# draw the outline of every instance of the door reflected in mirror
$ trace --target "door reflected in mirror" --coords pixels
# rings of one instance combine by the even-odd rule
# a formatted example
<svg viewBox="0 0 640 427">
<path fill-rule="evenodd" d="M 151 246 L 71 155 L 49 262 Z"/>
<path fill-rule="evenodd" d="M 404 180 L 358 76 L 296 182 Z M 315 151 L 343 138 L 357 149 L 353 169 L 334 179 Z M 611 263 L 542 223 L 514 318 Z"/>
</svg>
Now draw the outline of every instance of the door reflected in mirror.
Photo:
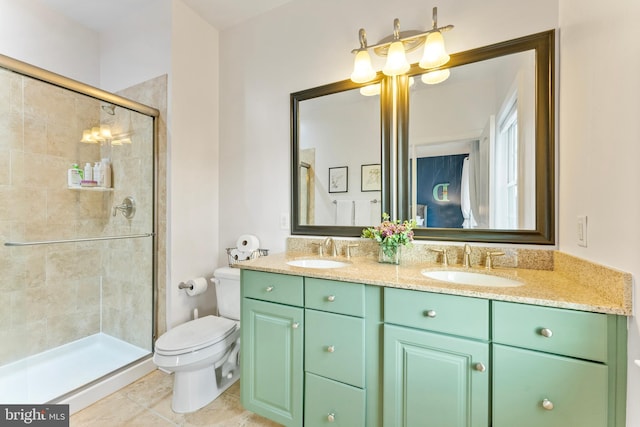
<svg viewBox="0 0 640 427">
<path fill-rule="evenodd" d="M 420 227 L 475 229 L 534 230 L 536 225 L 536 173 L 535 150 L 536 145 L 535 50 L 530 50 L 450 68 L 449 78 L 435 85 L 415 75 L 415 84 L 409 88 L 409 133 L 410 213 Z"/>
<path fill-rule="evenodd" d="M 378 95 L 366 96 L 357 88 L 304 99 L 298 102 L 297 142 L 298 164 L 298 221 L 301 226 L 368 226 L 379 222 L 381 217 L 381 201 L 380 173 L 381 154 L 380 131 L 380 101 Z"/>
</svg>

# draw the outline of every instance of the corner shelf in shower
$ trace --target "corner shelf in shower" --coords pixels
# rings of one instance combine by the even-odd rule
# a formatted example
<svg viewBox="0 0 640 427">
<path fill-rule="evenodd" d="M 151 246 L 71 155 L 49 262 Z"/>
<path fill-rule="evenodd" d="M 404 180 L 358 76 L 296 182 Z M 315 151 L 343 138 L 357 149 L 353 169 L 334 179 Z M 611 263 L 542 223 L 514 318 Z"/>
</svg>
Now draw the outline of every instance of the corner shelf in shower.
<svg viewBox="0 0 640 427">
<path fill-rule="evenodd" d="M 109 192 L 114 190 L 113 188 L 95 187 L 67 187 L 69 190 L 82 191 L 106 192 Z"/>
</svg>

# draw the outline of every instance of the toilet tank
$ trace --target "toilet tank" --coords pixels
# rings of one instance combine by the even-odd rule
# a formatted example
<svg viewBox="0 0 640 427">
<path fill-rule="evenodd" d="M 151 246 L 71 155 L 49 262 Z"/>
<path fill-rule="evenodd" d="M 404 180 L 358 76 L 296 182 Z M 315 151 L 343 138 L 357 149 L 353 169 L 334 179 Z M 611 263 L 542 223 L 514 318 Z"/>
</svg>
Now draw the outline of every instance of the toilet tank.
<svg viewBox="0 0 640 427">
<path fill-rule="evenodd" d="M 234 320 L 240 320 L 240 269 L 228 267 L 222 267 L 214 270 L 214 277 L 213 281 L 216 289 L 216 296 L 219 316 Z"/>
</svg>

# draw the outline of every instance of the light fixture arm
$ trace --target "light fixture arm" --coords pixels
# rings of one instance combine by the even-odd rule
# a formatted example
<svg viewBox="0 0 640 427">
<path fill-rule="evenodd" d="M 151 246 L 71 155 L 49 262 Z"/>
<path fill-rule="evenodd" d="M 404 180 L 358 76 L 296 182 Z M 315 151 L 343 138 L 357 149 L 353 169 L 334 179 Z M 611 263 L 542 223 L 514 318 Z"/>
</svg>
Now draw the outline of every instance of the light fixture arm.
<svg viewBox="0 0 640 427">
<path fill-rule="evenodd" d="M 390 41 L 383 41 L 378 43 L 374 45 L 366 45 L 366 37 L 365 38 L 365 45 L 362 47 L 362 32 L 364 32 L 364 29 L 360 29 L 360 41 L 361 47 L 356 49 L 352 49 L 351 53 L 356 53 L 364 48 L 365 49 L 374 49 L 382 47 L 387 47 L 394 41 L 398 41 L 398 40 L 403 42 L 419 38 L 425 38 L 430 33 L 438 31 L 441 32 L 452 30 L 455 27 L 452 25 L 448 25 L 440 27 L 435 26 L 431 29 L 426 31 L 415 34 L 410 35 L 403 37 L 399 37 L 400 34 L 398 32 L 398 38 L 396 39 L 395 21 L 398 21 L 398 26 L 400 21 L 396 18 L 394 21 L 394 39 Z"/>
<path fill-rule="evenodd" d="M 364 28 L 360 28 L 362 29 L 359 29 L 359 35 L 360 49 L 356 49 L 353 51 L 354 53 L 360 50 L 365 50 L 368 48 L 367 43 L 366 32 Z"/>
</svg>

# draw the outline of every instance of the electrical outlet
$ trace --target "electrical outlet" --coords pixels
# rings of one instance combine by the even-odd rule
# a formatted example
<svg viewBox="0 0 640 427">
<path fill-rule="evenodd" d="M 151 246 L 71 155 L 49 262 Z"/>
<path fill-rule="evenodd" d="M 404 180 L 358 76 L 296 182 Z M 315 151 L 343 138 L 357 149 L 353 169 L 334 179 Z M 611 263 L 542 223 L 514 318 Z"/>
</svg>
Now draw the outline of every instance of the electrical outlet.
<svg viewBox="0 0 640 427">
<path fill-rule="evenodd" d="M 587 216 L 583 215 L 584 216 L 578 216 L 577 221 L 577 244 L 583 247 L 587 247 Z"/>
<path fill-rule="evenodd" d="M 280 228 L 283 230 L 289 230 L 290 227 L 289 216 L 287 213 L 281 213 L 280 220 Z"/>
</svg>

